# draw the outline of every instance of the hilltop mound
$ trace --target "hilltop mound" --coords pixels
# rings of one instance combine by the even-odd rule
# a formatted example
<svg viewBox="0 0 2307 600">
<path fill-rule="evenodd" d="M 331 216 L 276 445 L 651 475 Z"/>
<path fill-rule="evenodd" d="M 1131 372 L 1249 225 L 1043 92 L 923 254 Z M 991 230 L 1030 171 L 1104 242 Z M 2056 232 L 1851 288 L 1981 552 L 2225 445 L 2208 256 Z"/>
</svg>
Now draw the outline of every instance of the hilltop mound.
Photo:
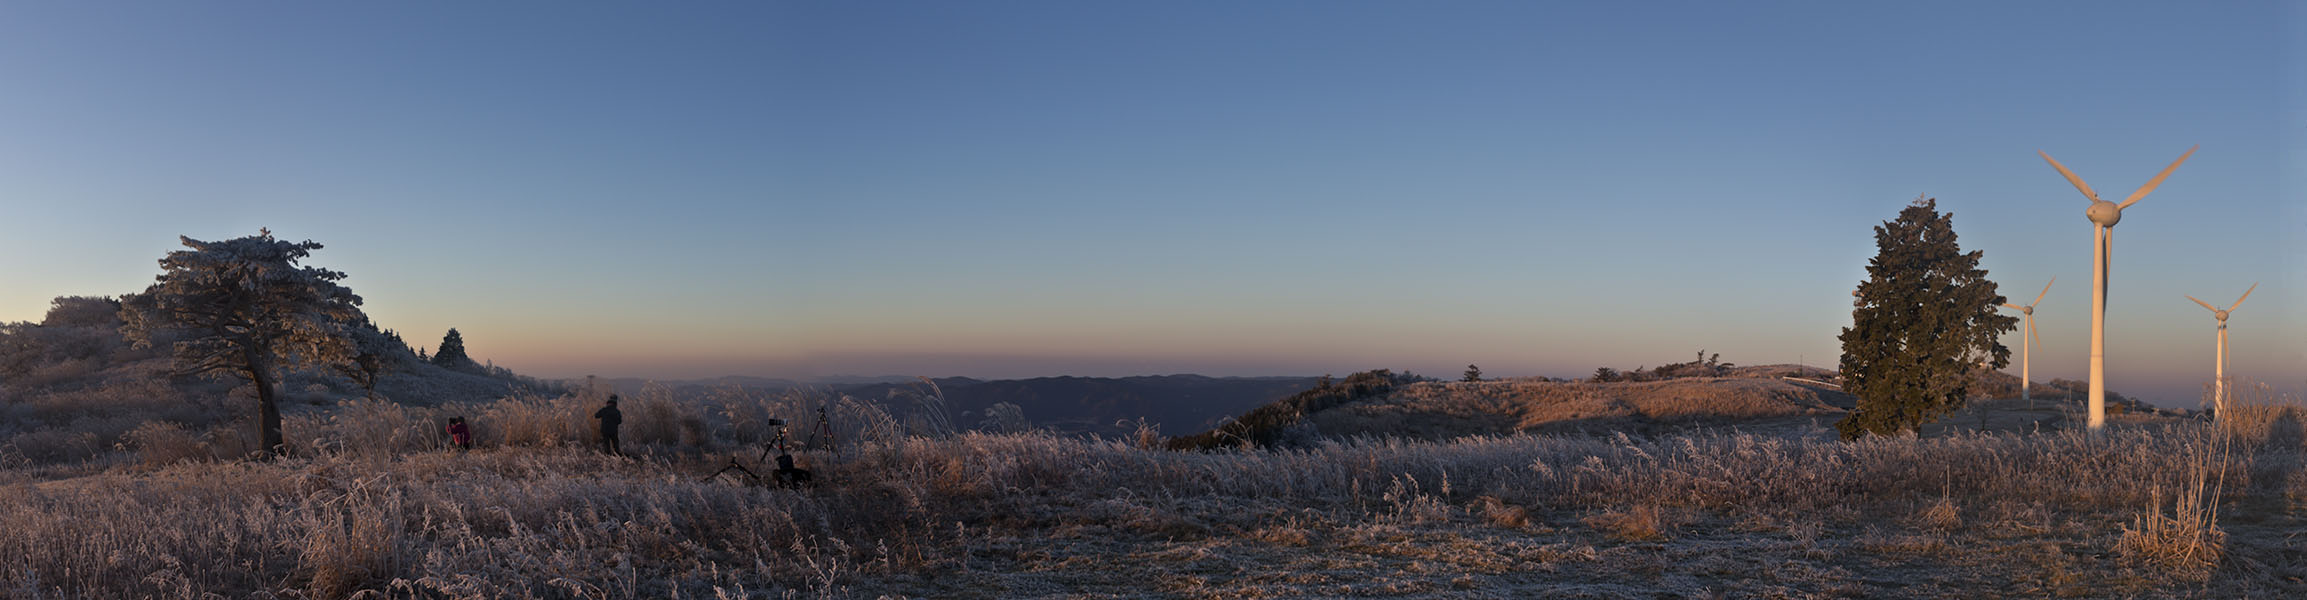
<svg viewBox="0 0 2307 600">
<path fill-rule="evenodd" d="M 1767 427 L 1837 418 L 1855 404 L 1855 398 L 1829 387 L 1765 378 L 1685 378 L 1646 382 L 1557 382 L 1523 381 L 1420 383 L 1405 386 L 1382 396 L 1346 404 L 1308 416 L 1308 423 L 1325 436 L 1365 435 L 1441 439 L 1469 435 L 1618 431 L 1648 433 L 1699 426 Z"/>
</svg>

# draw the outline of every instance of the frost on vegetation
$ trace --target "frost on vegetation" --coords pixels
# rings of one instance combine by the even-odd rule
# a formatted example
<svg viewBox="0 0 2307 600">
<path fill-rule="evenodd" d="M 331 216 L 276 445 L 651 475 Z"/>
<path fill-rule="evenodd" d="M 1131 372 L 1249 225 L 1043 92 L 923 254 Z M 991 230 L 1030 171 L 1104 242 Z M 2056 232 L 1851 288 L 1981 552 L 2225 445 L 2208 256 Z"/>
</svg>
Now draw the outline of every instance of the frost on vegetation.
<svg viewBox="0 0 2307 600">
<path fill-rule="evenodd" d="M 2182 424 L 2116 429 L 2097 439 L 2081 433 L 1836 440 L 1718 432 L 1650 437 L 1469 437 L 1447 442 L 1309 439 L 1289 449 L 1177 453 L 1139 439 L 1108 440 L 906 427 L 929 402 L 908 397 L 896 405 L 809 393 L 775 394 L 733 387 L 685 393 L 655 385 L 628 396 L 628 460 L 590 451 L 592 395 L 517 394 L 502 399 L 413 406 L 356 397 L 290 417 L 291 456 L 270 463 L 229 460 L 233 439 L 190 424 L 128 423 L 111 442 L 54 440 L 43 446 L 0 446 L 9 483 L 0 492 L 0 593 L 25 598 L 250 596 L 511 598 L 968 596 L 992 589 L 1086 594 L 1323 597 L 1393 590 L 1412 595 L 1462 590 L 1541 596 L 1564 585 L 1608 598 L 1655 587 L 1677 594 L 1800 596 L 1827 588 L 1852 596 L 1946 595 L 1947 587 L 1887 588 L 1863 576 L 1864 565 L 1887 558 L 1960 577 L 2011 578 L 2013 594 L 2048 595 L 2091 589 L 2141 596 L 2168 595 L 2181 579 L 2214 595 L 2276 597 L 2299 567 L 2266 550 L 2286 542 L 2208 516 L 2253 489 L 2304 490 L 2296 410 L 2268 408 L 2267 426 Z M 792 423 L 793 454 L 820 476 L 815 488 L 790 490 L 707 476 L 733 457 L 751 463 L 776 434 L 771 419 Z M 25 448 L 78 452 L 93 468 L 58 475 L 14 457 Z M 455 414 L 474 424 L 475 452 L 446 450 L 438 423 Z M 831 444 L 812 438 L 817 410 L 829 415 Z M 2130 564 L 2187 577 L 2138 579 Z M 1776 565 L 1757 573 L 1722 555 Z M 2079 557 L 2114 555 L 2109 567 Z"/>
<path fill-rule="evenodd" d="M 1622 545 L 1720 546 L 1722 531 L 1739 531 L 1753 548 L 1806 564 L 1845 556 L 1901 556 L 1901 561 L 1957 561 L 1947 550 L 2035 530 L 2034 526 L 2160 508 L 2121 534 L 2075 541 L 2185 572 L 2208 572 L 2236 550 L 2171 508 L 2171 488 L 2208 509 L 2251 477 L 2244 452 L 2298 452 L 2298 445 L 2234 444 L 2231 462 L 2219 462 L 2210 424 L 2121 430 L 2099 438 L 2078 434 L 1872 438 L 1857 443 L 1747 434 L 1598 438 L 1511 436 L 1436 443 L 1325 441 L 1294 450 L 1171 453 L 1124 441 L 1025 434 L 918 436 L 873 431 L 894 421 L 874 403 L 730 389 L 633 410 L 640 459 L 610 459 L 579 448 L 585 397 L 524 397 L 450 406 L 395 406 L 356 400 L 292 423 L 315 439 L 279 463 L 200 462 L 202 436 L 167 424 L 130 429 L 139 467 L 1 490 L 0 588 L 35 588 L 35 599 L 295 590 L 315 598 L 345 598 L 361 591 L 426 598 L 658 598 L 724 595 L 951 595 L 931 582 L 958 577 L 1021 577 L 1077 564 L 1162 571 L 1283 552 L 1312 561 L 1424 561 L 1387 569 L 1404 589 L 1488 581 L 1486 572 L 1551 572 L 1564 563 L 1664 572 L 1678 567 L 1622 555 Z M 797 452 L 822 479 L 804 492 L 700 478 L 733 454 L 751 460 L 767 419 L 812 413 L 824 405 L 845 442 L 838 449 Z M 430 423 L 447 411 L 467 414 L 483 447 L 470 453 L 441 450 Z M 1291 596 L 1337 593 L 1310 579 Z M 2224 475 L 2227 487 L 2170 487 Z M 701 421 L 701 437 L 686 438 L 684 420 Z M 1133 552 L 1166 558 L 1129 565 Z"/>
<path fill-rule="evenodd" d="M 978 430 L 993 433 L 1020 433 L 1032 429 L 1031 423 L 1025 418 L 1022 408 L 1015 404 L 1004 402 L 997 402 L 986 409 L 985 415 L 979 425 Z"/>
</svg>

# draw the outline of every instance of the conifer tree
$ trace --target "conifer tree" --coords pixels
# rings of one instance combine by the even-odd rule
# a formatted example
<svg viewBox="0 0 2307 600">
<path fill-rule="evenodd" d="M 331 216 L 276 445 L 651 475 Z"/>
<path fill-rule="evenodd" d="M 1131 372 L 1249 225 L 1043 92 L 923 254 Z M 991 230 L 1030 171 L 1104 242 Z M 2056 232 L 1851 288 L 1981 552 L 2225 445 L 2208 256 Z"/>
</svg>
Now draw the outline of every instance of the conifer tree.
<svg viewBox="0 0 2307 600">
<path fill-rule="evenodd" d="M 258 431 L 263 452 L 275 456 L 284 450 L 276 386 L 284 370 L 331 364 L 352 358 L 354 350 L 346 325 L 360 318 L 360 298 L 338 283 L 346 274 L 297 264 L 322 244 L 279 241 L 264 229 L 258 235 L 212 242 L 179 237 L 186 250 L 172 251 L 159 261 L 163 271 L 145 291 L 122 298 L 122 334 L 142 348 L 171 339 L 177 374 L 241 378 L 254 386 L 258 401 Z"/>
<path fill-rule="evenodd" d="M 331 366 L 338 372 L 352 379 L 364 389 L 367 399 L 376 399 L 376 388 L 382 376 L 395 370 L 412 354 L 394 332 L 376 327 L 364 314 L 356 322 L 346 324 L 353 351 L 349 359 Z"/>
<path fill-rule="evenodd" d="M 1482 380 L 1482 371 L 1478 366 L 1470 364 L 1462 377 L 1462 381 L 1469 382 L 1478 382 Z"/>
<path fill-rule="evenodd" d="M 466 353 L 461 335 L 455 328 L 450 328 L 444 338 L 431 358 L 433 364 L 447 368 L 461 368 L 473 363 Z"/>
<path fill-rule="evenodd" d="M 1843 330 L 1840 366 L 1845 381 L 1844 390 L 1858 396 L 1858 407 L 1835 426 L 1845 439 L 1912 431 L 1964 405 L 1972 380 L 1971 369 L 1984 360 L 1997 369 L 2007 366 L 2010 350 L 1997 341 L 1999 334 L 2015 329 L 2019 318 L 1999 314 L 1995 308 L 2006 300 L 1978 265 L 1983 252 L 1961 252 L 1951 222 L 1951 215 L 1937 212 L 1934 199 L 1919 198 L 1894 219 L 1875 228 L 1879 254 L 1868 262 L 1868 279 L 1860 284 L 1852 326 Z"/>
</svg>

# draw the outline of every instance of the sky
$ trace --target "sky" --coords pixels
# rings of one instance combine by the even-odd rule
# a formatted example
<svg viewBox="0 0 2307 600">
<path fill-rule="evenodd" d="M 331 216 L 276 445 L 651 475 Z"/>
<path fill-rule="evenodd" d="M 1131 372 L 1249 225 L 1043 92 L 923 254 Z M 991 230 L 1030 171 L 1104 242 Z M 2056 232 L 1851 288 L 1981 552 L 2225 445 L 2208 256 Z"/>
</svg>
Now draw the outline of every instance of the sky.
<svg viewBox="0 0 2307 600">
<path fill-rule="evenodd" d="M 1731 363 L 1833 365 L 1877 226 L 1919 196 L 1934 197 L 2007 297 L 2024 301 L 2057 277 L 2037 314 L 2036 380 L 2085 375 L 2091 252 L 2085 200 L 2034 153 L 2046 150 L 2110 198 L 2124 196 L 2193 145 L 2202 149 L 2116 227 L 2108 325 L 2110 388 L 2172 406 L 2194 406 L 2211 374 L 2214 320 L 2182 293 L 2223 305 L 2260 283 L 2231 321 L 2232 374 L 2295 393 L 2307 387 L 2307 3 L 1821 3 L 1185 2 L 207 3 L 4 3 L 0 17 L 0 321 L 38 320 L 52 297 L 140 292 L 181 235 L 206 240 L 272 233 L 326 244 L 307 263 L 345 272 L 374 320 L 425 346 L 458 327 L 474 356 L 535 376 L 936 376 L 1305 375 L 1385 368 L 1452 377 L 1472 363 L 1492 375 L 1572 376 L 1687 360 L 1701 348 Z"/>
</svg>

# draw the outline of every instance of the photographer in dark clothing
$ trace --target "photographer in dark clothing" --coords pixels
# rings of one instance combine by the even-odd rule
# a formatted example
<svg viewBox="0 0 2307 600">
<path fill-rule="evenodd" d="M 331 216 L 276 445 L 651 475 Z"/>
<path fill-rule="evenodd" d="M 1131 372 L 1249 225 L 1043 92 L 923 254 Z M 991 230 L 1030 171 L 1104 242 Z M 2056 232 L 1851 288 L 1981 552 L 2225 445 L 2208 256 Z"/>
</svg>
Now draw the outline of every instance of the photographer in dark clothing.
<svg viewBox="0 0 2307 600">
<path fill-rule="evenodd" d="M 619 430 L 622 420 L 622 415 L 618 408 L 618 396 L 612 393 L 606 402 L 606 406 L 595 413 L 593 418 L 600 420 L 600 431 L 604 451 L 610 455 L 621 456 L 621 452 L 619 448 Z"/>
<path fill-rule="evenodd" d="M 779 467 L 774 473 L 773 478 L 780 487 L 791 488 L 799 488 L 812 484 L 813 474 L 808 470 L 795 467 L 794 458 L 788 454 L 781 454 L 776 459 Z"/>
</svg>

